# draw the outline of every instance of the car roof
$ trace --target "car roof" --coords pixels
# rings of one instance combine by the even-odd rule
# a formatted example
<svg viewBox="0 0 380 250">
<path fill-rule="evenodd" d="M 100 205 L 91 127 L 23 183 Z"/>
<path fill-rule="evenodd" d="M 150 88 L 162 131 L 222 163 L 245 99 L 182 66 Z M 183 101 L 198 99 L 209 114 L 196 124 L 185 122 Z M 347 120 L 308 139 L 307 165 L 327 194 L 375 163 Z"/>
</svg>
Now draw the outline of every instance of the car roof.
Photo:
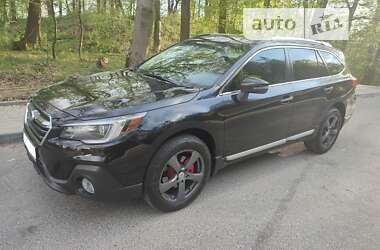
<svg viewBox="0 0 380 250">
<path fill-rule="evenodd" d="M 330 44 L 326 42 L 319 41 L 308 39 L 299 38 L 279 37 L 275 37 L 270 40 L 250 40 L 241 35 L 231 34 L 221 34 L 215 33 L 217 34 L 205 34 L 197 36 L 189 40 L 194 40 L 198 39 L 207 40 L 214 42 L 223 43 L 227 43 L 233 45 L 241 45 L 246 46 L 255 47 L 260 45 L 260 47 L 273 46 L 289 45 L 294 46 L 307 46 L 315 48 L 323 49 L 334 52 L 340 54 L 339 51 Z"/>
</svg>

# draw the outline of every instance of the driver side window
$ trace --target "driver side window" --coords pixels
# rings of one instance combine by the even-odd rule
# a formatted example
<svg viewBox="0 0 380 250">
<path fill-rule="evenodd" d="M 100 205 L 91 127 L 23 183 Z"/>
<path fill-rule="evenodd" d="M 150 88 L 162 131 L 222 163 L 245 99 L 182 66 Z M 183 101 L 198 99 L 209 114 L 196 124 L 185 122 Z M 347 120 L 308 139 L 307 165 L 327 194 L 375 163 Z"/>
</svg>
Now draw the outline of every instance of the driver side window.
<svg viewBox="0 0 380 250">
<path fill-rule="evenodd" d="M 286 64 L 285 53 L 284 49 L 280 48 L 270 49 L 259 53 L 245 65 L 243 69 L 239 72 L 226 88 L 225 91 L 234 91 L 240 89 L 240 83 L 245 79 L 249 77 L 253 77 L 262 79 L 272 84 L 282 83 L 286 81 Z"/>
</svg>

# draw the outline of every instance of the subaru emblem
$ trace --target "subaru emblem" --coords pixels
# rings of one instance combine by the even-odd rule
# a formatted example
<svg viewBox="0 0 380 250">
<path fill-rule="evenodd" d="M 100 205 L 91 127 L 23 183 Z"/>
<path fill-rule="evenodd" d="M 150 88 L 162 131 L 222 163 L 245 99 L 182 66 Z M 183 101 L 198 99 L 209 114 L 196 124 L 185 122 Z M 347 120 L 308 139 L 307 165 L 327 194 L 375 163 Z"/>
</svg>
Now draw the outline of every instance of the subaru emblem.
<svg viewBox="0 0 380 250">
<path fill-rule="evenodd" d="M 40 112 L 37 110 L 32 110 L 31 112 L 31 116 L 33 120 L 35 120 L 40 116 Z"/>
</svg>

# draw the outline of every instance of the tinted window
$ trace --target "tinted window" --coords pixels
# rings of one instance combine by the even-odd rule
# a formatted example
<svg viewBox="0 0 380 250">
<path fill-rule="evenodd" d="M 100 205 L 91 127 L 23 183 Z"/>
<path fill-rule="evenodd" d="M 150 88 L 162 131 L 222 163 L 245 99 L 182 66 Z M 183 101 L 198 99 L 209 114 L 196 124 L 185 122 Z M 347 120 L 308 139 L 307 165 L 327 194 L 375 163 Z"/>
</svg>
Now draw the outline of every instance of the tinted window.
<svg viewBox="0 0 380 250">
<path fill-rule="evenodd" d="M 225 91 L 231 91 L 238 90 L 241 82 L 246 78 L 250 77 L 254 77 L 262 79 L 272 84 L 280 83 L 285 82 L 286 76 L 285 78 L 286 66 L 285 53 L 284 49 L 271 49 L 259 53 L 250 61 L 246 64 L 242 70 L 232 81 L 225 89 Z"/>
<path fill-rule="evenodd" d="M 326 63 L 329 75 L 334 75 L 340 73 L 343 69 L 344 67 L 336 57 L 332 54 L 324 51 L 320 51 L 320 52 Z"/>
<path fill-rule="evenodd" d="M 290 56 L 292 61 L 294 76 L 294 80 L 300 80 L 321 77 L 323 74 L 323 68 L 321 62 L 318 62 L 316 54 L 314 50 L 310 49 L 289 49 Z"/>
<path fill-rule="evenodd" d="M 175 45 L 146 61 L 136 71 L 143 74 L 154 74 L 169 80 L 177 84 L 187 86 L 194 86 L 209 87 L 213 85 L 238 59 L 251 48 L 242 44 L 223 43 L 204 40 L 191 40 L 186 42 Z"/>
<path fill-rule="evenodd" d="M 327 68 L 326 67 L 321 57 L 318 53 L 316 53 L 317 59 L 319 70 L 320 77 L 321 76 L 327 76 L 328 74 Z"/>
<path fill-rule="evenodd" d="M 254 77 L 262 79 L 270 83 L 270 84 L 274 84 L 278 83 L 285 82 L 285 77 L 286 67 L 285 54 L 284 49 L 271 49 L 259 53 L 249 62 L 246 65 L 243 69 L 244 78 L 250 77 Z"/>
</svg>

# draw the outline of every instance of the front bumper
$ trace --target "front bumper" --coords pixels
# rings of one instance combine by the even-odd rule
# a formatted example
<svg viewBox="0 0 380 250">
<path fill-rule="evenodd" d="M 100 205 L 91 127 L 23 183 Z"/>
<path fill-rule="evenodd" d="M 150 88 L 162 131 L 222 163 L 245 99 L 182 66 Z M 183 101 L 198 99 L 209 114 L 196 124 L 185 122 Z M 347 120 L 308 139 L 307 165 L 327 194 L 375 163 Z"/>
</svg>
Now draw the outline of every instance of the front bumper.
<svg viewBox="0 0 380 250">
<path fill-rule="evenodd" d="M 113 178 L 111 174 L 102 167 L 90 165 L 77 165 L 73 170 L 69 178 L 64 180 L 54 178 L 49 173 L 48 169 L 42 161 L 33 159 L 28 152 L 28 157 L 33 163 L 35 169 L 49 187 L 56 191 L 67 194 L 78 194 L 87 198 L 98 198 L 102 199 L 111 198 L 136 198 L 141 196 L 143 191 L 143 187 L 142 183 L 129 186 L 122 186 L 117 180 Z M 81 186 L 81 180 L 85 177 L 91 181 L 95 189 L 95 194 L 90 194 L 83 190 Z"/>
<path fill-rule="evenodd" d="M 33 103 L 28 103 L 24 126 L 24 132 L 27 151 L 29 157 L 38 173 L 40 174 L 47 185 L 57 191 L 68 194 L 79 194 L 83 196 L 96 198 L 100 197 L 105 198 L 117 196 L 127 197 L 132 197 L 141 196 L 143 189 L 143 182 L 146 170 L 154 153 L 155 148 L 149 135 L 146 130 L 136 131 L 111 142 L 102 144 L 86 144 L 79 141 L 69 140 L 58 138 L 61 131 L 60 123 L 66 118 L 62 115 L 50 116 L 54 111 L 45 112 Z M 89 179 L 94 187 L 96 193 L 92 195 L 84 191 L 81 183 L 83 178 Z"/>
</svg>

